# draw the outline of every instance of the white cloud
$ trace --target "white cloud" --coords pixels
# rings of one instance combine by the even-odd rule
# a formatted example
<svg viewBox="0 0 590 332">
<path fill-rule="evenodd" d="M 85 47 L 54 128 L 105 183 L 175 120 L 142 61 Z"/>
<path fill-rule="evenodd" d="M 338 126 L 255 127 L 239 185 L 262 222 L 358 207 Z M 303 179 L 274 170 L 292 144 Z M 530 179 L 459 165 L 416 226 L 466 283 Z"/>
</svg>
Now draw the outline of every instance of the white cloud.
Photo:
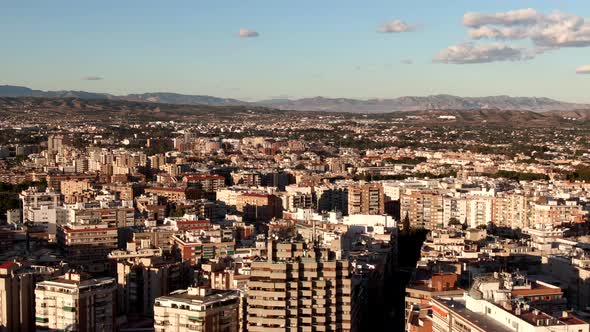
<svg viewBox="0 0 590 332">
<path fill-rule="evenodd" d="M 500 27 L 482 26 L 469 30 L 469 36 L 473 39 L 482 39 L 486 38 L 502 40 L 514 40 L 528 38 L 529 30 L 523 27 Z"/>
<path fill-rule="evenodd" d="M 503 40 L 529 39 L 538 48 L 545 49 L 567 47 L 583 47 L 590 46 L 590 21 L 574 14 L 570 14 L 557 11 L 547 15 L 541 14 L 532 9 L 526 9 L 511 12 L 490 14 L 474 13 L 465 13 L 463 23 L 470 28 L 469 35 L 474 39 L 481 39 L 485 38 Z"/>
<path fill-rule="evenodd" d="M 241 28 L 239 31 L 238 36 L 244 38 L 258 37 L 259 35 L 260 34 L 256 31 L 249 29 L 245 28 Z"/>
<path fill-rule="evenodd" d="M 91 81 L 95 81 L 102 80 L 105 78 L 98 76 L 86 76 L 81 78 L 83 79 L 81 80 Z"/>
<path fill-rule="evenodd" d="M 557 11 L 547 14 L 540 13 L 533 9 L 529 8 L 505 12 L 493 13 L 483 13 L 471 12 L 464 14 L 463 25 L 469 28 L 468 33 L 471 40 L 495 40 L 504 42 L 520 40 L 531 42 L 532 48 L 525 50 L 520 49 L 522 55 L 521 60 L 531 59 L 540 54 L 553 50 L 569 47 L 590 47 L 590 20 L 576 15 Z M 476 51 L 484 49 L 486 45 L 472 46 L 471 50 Z M 440 53 L 449 52 L 453 45 Z M 498 61 L 504 61 L 504 57 L 498 57 Z M 508 45 L 504 45 L 509 48 L 518 49 Z M 506 51 L 506 57 L 511 52 Z M 462 50 L 469 50 L 463 46 Z"/>
<path fill-rule="evenodd" d="M 579 74 L 590 74 L 590 65 L 583 65 L 585 66 L 581 66 L 576 69 L 576 73 Z"/>
<path fill-rule="evenodd" d="M 463 43 L 462 44 L 454 45 L 440 51 L 434 58 L 434 62 L 452 64 L 465 64 L 486 63 L 498 61 L 516 61 L 523 60 L 527 58 L 526 54 L 520 49 L 501 44 L 487 44 Z"/>
<path fill-rule="evenodd" d="M 555 48 L 568 47 L 585 47 L 590 46 L 590 20 L 585 19 L 576 15 L 558 12 L 555 12 L 550 15 L 545 17 L 542 23 L 537 26 L 530 32 L 530 37 L 536 46 L 543 47 Z"/>
<path fill-rule="evenodd" d="M 504 25 L 508 26 L 517 25 L 524 25 L 533 24 L 537 22 L 539 15 L 536 10 L 530 8 L 526 9 L 517 10 L 500 13 L 494 13 L 488 14 L 484 13 L 470 12 L 464 14 L 463 22 L 464 26 L 477 28 L 486 25 Z"/>
<path fill-rule="evenodd" d="M 393 21 L 387 22 L 383 24 L 378 28 L 378 32 L 385 33 L 398 33 L 409 32 L 415 30 L 415 26 L 409 24 L 403 21 L 399 20 L 395 20 Z"/>
</svg>

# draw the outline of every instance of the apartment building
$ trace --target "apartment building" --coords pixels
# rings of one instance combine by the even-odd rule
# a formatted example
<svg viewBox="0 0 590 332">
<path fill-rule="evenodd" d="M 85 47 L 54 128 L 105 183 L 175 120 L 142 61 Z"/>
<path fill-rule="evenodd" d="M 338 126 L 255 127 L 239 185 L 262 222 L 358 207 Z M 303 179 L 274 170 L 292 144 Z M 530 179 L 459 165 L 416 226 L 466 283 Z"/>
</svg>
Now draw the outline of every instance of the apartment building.
<svg viewBox="0 0 590 332">
<path fill-rule="evenodd" d="M 496 273 L 492 275 L 480 275 L 476 277 L 470 290 L 460 299 L 452 299 L 439 297 L 432 299 L 432 324 L 434 332 L 469 331 L 487 332 L 492 331 L 514 331 L 533 332 L 552 331 L 575 332 L 590 332 L 590 325 L 577 317 L 567 310 L 568 306 L 561 289 L 553 285 L 538 281 L 530 282 L 522 274 Z"/>
<path fill-rule="evenodd" d="M 252 186 L 260 186 L 262 183 L 262 175 L 258 172 L 240 171 L 242 172 L 235 172 L 231 174 L 233 183 L 237 185 L 242 185 L 251 187 Z"/>
<path fill-rule="evenodd" d="M 64 198 L 64 202 L 67 204 L 76 203 L 77 201 L 77 197 L 81 194 L 87 191 L 92 189 L 92 182 L 87 179 L 71 179 L 69 180 L 65 180 L 60 182 L 60 191 Z"/>
<path fill-rule="evenodd" d="M 348 187 L 341 187 L 333 185 L 326 184 L 324 185 L 314 187 L 315 197 L 316 201 L 314 202 L 318 212 L 323 212 L 336 211 L 344 213 L 348 213 Z"/>
<path fill-rule="evenodd" d="M 187 231 L 181 234 L 177 234 L 172 236 L 173 241 L 182 261 L 189 261 L 193 264 L 199 263 L 200 258 L 209 259 L 231 255 L 235 254 L 235 241 L 233 237 L 233 231 L 230 229 L 216 229 L 208 231 Z"/>
<path fill-rule="evenodd" d="M 22 212 L 23 222 L 27 223 L 31 223 L 36 226 L 40 226 L 47 233 L 52 237 L 55 237 L 60 212 L 59 209 L 61 205 L 61 194 L 49 187 L 45 190 L 41 191 L 34 187 L 32 187 L 21 192 L 19 196 L 22 206 Z"/>
<path fill-rule="evenodd" d="M 215 192 L 224 187 L 225 187 L 225 178 L 220 175 L 188 175 L 183 177 L 183 182 L 188 186 L 196 186 L 200 188 L 204 192 L 210 193 Z"/>
<path fill-rule="evenodd" d="M 166 295 L 173 291 L 187 287 L 191 280 L 191 270 L 189 264 L 174 261 L 163 256 L 163 249 L 150 246 L 150 241 L 142 241 L 141 245 L 131 242 L 127 243 L 127 250 L 116 250 L 109 253 L 109 258 L 115 260 L 117 265 L 117 284 L 118 290 L 117 295 L 118 313 L 139 314 L 152 316 L 155 299 L 160 296 Z"/>
<path fill-rule="evenodd" d="M 38 282 L 35 291 L 35 318 L 37 330 L 72 331 L 115 331 L 116 305 L 116 283 L 114 279 L 109 277 L 93 279 L 81 273 L 69 272 L 56 280 Z"/>
<path fill-rule="evenodd" d="M 445 224 L 444 215 L 444 196 L 437 192 L 412 191 L 401 195 L 400 202 L 400 218 L 403 220 L 408 217 L 412 226 L 414 227 L 431 229 L 435 227 L 441 227 Z"/>
<path fill-rule="evenodd" d="M 293 212 L 299 209 L 310 209 L 314 207 L 314 195 L 312 187 L 299 187 L 290 185 L 286 187 L 286 193 L 281 196 L 283 210 Z"/>
<path fill-rule="evenodd" d="M 0 263 L 0 332 L 21 331 L 30 331 L 34 330 L 34 298 L 33 294 L 35 282 L 34 274 L 30 273 L 18 273 L 19 265 L 13 262 Z"/>
<path fill-rule="evenodd" d="M 368 183 L 364 184 L 352 185 L 348 188 L 348 215 L 359 214 L 368 214 L 379 215 L 384 213 L 384 197 L 383 188 L 380 183 Z"/>
<path fill-rule="evenodd" d="M 111 226 L 120 228 L 123 227 L 129 227 L 134 225 L 134 210 L 131 201 L 115 201 L 103 202 L 93 201 L 91 202 L 79 203 L 68 206 L 65 210 L 65 220 L 69 223 L 73 224 L 99 222 L 111 225 Z"/>
<path fill-rule="evenodd" d="M 492 213 L 493 197 L 489 196 L 471 195 L 466 197 L 466 212 L 467 216 L 466 221 L 467 225 L 474 228 L 480 226 L 484 226 L 492 222 Z"/>
<path fill-rule="evenodd" d="M 149 187 L 144 189 L 145 195 L 151 194 L 160 196 L 165 197 L 171 200 L 185 200 L 188 198 L 187 195 L 186 188 L 176 188 L 156 187 Z"/>
<path fill-rule="evenodd" d="M 529 218 L 530 210 L 528 197 L 522 194 L 514 193 L 500 193 L 494 198 L 492 216 L 492 222 L 496 225 L 501 227 L 518 228 L 524 228 L 529 226 Z"/>
<path fill-rule="evenodd" d="M 309 248 L 304 243 L 281 243 L 269 242 L 267 261 L 258 261 L 252 262 L 247 294 L 247 331 L 299 331 L 310 330 L 333 331 L 351 331 L 352 304 L 352 282 L 350 277 L 348 260 L 332 260 L 328 258 L 328 252 Z"/>
<path fill-rule="evenodd" d="M 140 227 L 132 228 L 131 241 L 139 245 L 143 241 L 149 241 L 153 246 L 161 248 L 166 253 L 172 252 L 173 246 L 172 236 L 178 233 L 178 231 L 175 227 L 168 225 L 162 225 L 164 226 Z"/>
<path fill-rule="evenodd" d="M 61 188 L 61 182 L 71 180 L 84 180 L 95 181 L 98 177 L 95 175 L 79 174 L 52 174 L 47 176 L 47 181 L 48 187 L 53 189 L 58 192 Z"/>
<path fill-rule="evenodd" d="M 277 217 L 280 217 L 282 210 L 281 201 L 277 196 L 269 194 L 251 193 L 244 193 L 236 197 L 236 210 L 242 213 L 244 221 L 254 221 L 267 222 Z"/>
<path fill-rule="evenodd" d="M 98 272 L 106 270 L 107 266 L 106 256 L 118 246 L 118 231 L 117 227 L 109 223 L 96 220 L 87 220 L 74 223 L 69 223 L 59 226 L 57 232 L 57 241 L 59 246 L 67 259 L 71 264 L 84 267 L 88 271 L 94 271 Z"/>
<path fill-rule="evenodd" d="M 579 310 L 588 310 L 590 307 L 590 280 L 590 254 L 580 250 L 576 251 L 567 255 L 563 254 L 559 255 L 548 255 L 542 257 L 543 266 L 542 271 L 544 275 L 560 283 L 563 287 L 569 303 L 575 308 Z"/>
<path fill-rule="evenodd" d="M 536 203 L 532 206 L 530 226 L 532 227 L 555 226 L 560 226 L 561 224 L 580 223 L 585 220 L 586 214 L 584 207 L 574 200 L 550 200 L 545 203 Z"/>
<path fill-rule="evenodd" d="M 237 332 L 239 325 L 238 317 L 239 303 L 240 299 L 237 291 L 227 290 L 219 290 L 202 287 L 176 291 L 166 296 L 159 297 L 155 300 L 154 309 L 154 328 L 156 332 L 180 332 L 197 331 L 220 332 Z"/>
<path fill-rule="evenodd" d="M 426 280 L 415 280 L 410 283 L 406 289 L 406 295 L 405 300 L 406 308 L 405 325 L 408 332 L 432 332 L 432 321 L 429 316 L 430 311 L 432 310 L 431 301 L 433 297 L 444 297 L 451 298 L 455 297 L 462 298 L 464 291 L 458 287 L 458 275 L 454 273 L 434 273 Z"/>
</svg>

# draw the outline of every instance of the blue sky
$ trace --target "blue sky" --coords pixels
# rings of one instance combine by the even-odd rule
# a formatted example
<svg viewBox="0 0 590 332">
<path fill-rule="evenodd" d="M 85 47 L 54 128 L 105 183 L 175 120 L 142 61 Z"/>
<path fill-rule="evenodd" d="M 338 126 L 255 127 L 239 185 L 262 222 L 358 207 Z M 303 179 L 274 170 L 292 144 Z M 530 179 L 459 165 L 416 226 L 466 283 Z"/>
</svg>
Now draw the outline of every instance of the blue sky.
<svg viewBox="0 0 590 332">
<path fill-rule="evenodd" d="M 549 15 L 556 10 L 586 19 L 581 28 L 590 27 L 590 1 L 450 0 L 411 1 L 347 0 L 282 1 L 278 0 L 156 1 L 144 0 L 108 1 L 54 1 L 0 0 L 0 84 L 22 85 L 45 90 L 69 89 L 106 92 L 118 94 L 163 91 L 231 97 L 251 100 L 268 98 L 326 96 L 330 97 L 377 98 L 446 93 L 464 96 L 500 95 L 527 96 L 543 96 L 571 101 L 590 102 L 590 75 L 576 74 L 576 68 L 590 64 L 590 44 L 583 41 L 575 47 L 559 45 L 530 57 L 522 56 L 537 50 L 533 44 L 534 37 L 509 40 L 475 40 L 469 36 L 469 27 L 462 23 L 465 12 L 475 12 L 483 15 L 532 8 L 540 15 Z M 519 50 L 500 59 L 482 63 L 477 60 L 456 59 L 456 54 L 441 60 L 440 52 L 451 46 L 464 44 L 506 46 Z M 378 33 L 381 24 L 398 20 L 411 27 L 408 32 Z M 246 38 L 238 36 L 240 29 L 248 29 L 259 36 Z M 524 30 L 532 31 L 533 26 L 525 25 Z"/>
</svg>

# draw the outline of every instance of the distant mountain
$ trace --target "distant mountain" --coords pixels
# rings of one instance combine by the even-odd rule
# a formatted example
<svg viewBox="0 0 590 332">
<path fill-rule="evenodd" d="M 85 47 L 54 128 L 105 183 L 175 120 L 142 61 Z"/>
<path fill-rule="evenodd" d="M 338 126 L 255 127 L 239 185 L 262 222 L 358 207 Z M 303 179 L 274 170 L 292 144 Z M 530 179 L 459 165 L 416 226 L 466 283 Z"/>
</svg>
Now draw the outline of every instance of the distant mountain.
<svg viewBox="0 0 590 332">
<path fill-rule="evenodd" d="M 185 105 L 234 106 L 261 106 L 285 110 L 321 111 L 338 112 L 382 113 L 402 111 L 443 110 L 509 110 L 542 112 L 549 111 L 575 111 L 585 109 L 590 109 L 590 105 L 564 102 L 547 98 L 527 97 L 494 96 L 486 97 L 460 97 L 449 95 L 436 95 L 420 97 L 409 96 L 389 99 L 369 99 L 365 100 L 342 98 L 330 98 L 320 97 L 297 99 L 275 99 L 252 102 L 202 95 L 188 95 L 173 93 L 154 93 L 132 94 L 121 96 L 116 96 L 104 93 L 97 93 L 81 91 L 48 91 L 34 90 L 24 87 L 4 85 L 0 87 L 0 96 L 9 97 L 37 97 L 56 98 L 69 97 L 81 99 L 103 99 Z"/>
<path fill-rule="evenodd" d="M 109 99 L 113 97 L 111 95 L 103 93 L 96 93 L 81 91 L 47 91 L 35 90 L 25 87 L 5 85 L 0 85 L 0 96 L 5 97 L 33 97 L 56 98 L 65 98 L 69 97 L 83 99 Z"/>
<path fill-rule="evenodd" d="M 488 109 L 511 110 L 523 110 L 540 112 L 549 111 L 567 111 L 590 108 L 590 105 L 569 103 L 546 98 L 497 96 L 487 97 L 460 97 L 448 95 L 435 95 L 423 97 L 402 97 L 391 99 L 372 99 L 364 100 L 340 98 L 335 99 L 320 97 L 291 100 L 272 100 L 259 102 L 259 104 L 280 109 L 314 110 L 319 111 L 331 111 L 380 113 L 400 111 L 441 110 L 483 110 Z"/>
<path fill-rule="evenodd" d="M 89 100 L 96 99 L 124 100 L 129 101 L 159 103 L 185 105 L 199 105 L 222 106 L 230 106 L 249 105 L 250 103 L 234 99 L 221 98 L 201 95 L 186 95 L 174 93 L 164 93 L 160 92 L 156 93 L 130 94 L 129 95 L 117 96 L 105 93 L 97 93 L 81 91 L 47 91 L 35 90 L 25 87 L 5 85 L 0 85 L 0 97 L 33 97 L 56 98 L 73 98 Z"/>
<path fill-rule="evenodd" d="M 29 88 L 25 87 L 5 85 L 0 85 L 0 96 L 7 97 L 32 97 L 39 96 L 39 97 L 45 92 L 38 90 L 33 90 Z"/>
<path fill-rule="evenodd" d="M 33 118 L 50 123 L 60 122 L 64 119 L 86 123 L 96 121 L 116 123 L 120 121 L 134 122 L 155 121 L 207 121 L 213 119 L 234 120 L 239 123 L 245 119 L 257 121 L 264 118 L 277 122 L 286 121 L 299 121 L 306 117 L 334 115 L 347 119 L 374 119 L 409 126 L 447 127 L 460 126 L 478 127 L 553 128 L 559 127 L 564 128 L 579 127 L 590 128 L 590 109 L 577 111 L 558 111 L 538 112 L 519 110 L 480 109 L 458 110 L 423 110 L 399 112 L 360 114 L 362 113 L 330 113 L 319 111 L 295 111 L 274 109 L 249 105 L 244 106 L 183 105 L 108 99 L 48 98 L 39 97 L 0 97 L 0 118 L 17 123 L 25 119 Z"/>
<path fill-rule="evenodd" d="M 225 106 L 226 105 L 244 105 L 249 103 L 240 100 L 214 97 L 203 95 L 187 95 L 172 93 L 145 93 L 143 94 L 131 94 L 124 96 L 116 97 L 119 99 L 134 101 L 138 101 L 160 103 L 173 104 L 196 105 Z"/>
</svg>

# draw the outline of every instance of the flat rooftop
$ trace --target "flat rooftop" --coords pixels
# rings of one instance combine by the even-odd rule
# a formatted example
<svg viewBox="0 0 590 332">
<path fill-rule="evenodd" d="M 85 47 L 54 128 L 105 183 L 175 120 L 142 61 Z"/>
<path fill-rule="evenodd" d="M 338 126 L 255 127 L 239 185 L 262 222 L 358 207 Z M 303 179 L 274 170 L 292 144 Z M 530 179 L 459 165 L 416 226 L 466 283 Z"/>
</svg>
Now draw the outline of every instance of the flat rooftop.
<svg viewBox="0 0 590 332">
<path fill-rule="evenodd" d="M 206 294 L 202 295 L 197 292 L 189 292 L 189 290 L 181 290 L 174 292 L 169 295 L 160 297 L 157 298 L 157 302 L 164 302 L 168 301 L 177 303 L 180 302 L 188 304 L 207 304 L 216 302 L 220 300 L 225 300 L 240 297 L 236 291 L 229 290 L 211 289 L 207 289 Z"/>
<path fill-rule="evenodd" d="M 509 332 L 514 331 L 483 314 L 477 313 L 467 309 L 463 300 L 447 300 L 436 298 L 435 300 L 446 307 L 450 311 L 451 311 L 465 319 L 481 329 L 485 331 L 504 332 Z"/>
</svg>

